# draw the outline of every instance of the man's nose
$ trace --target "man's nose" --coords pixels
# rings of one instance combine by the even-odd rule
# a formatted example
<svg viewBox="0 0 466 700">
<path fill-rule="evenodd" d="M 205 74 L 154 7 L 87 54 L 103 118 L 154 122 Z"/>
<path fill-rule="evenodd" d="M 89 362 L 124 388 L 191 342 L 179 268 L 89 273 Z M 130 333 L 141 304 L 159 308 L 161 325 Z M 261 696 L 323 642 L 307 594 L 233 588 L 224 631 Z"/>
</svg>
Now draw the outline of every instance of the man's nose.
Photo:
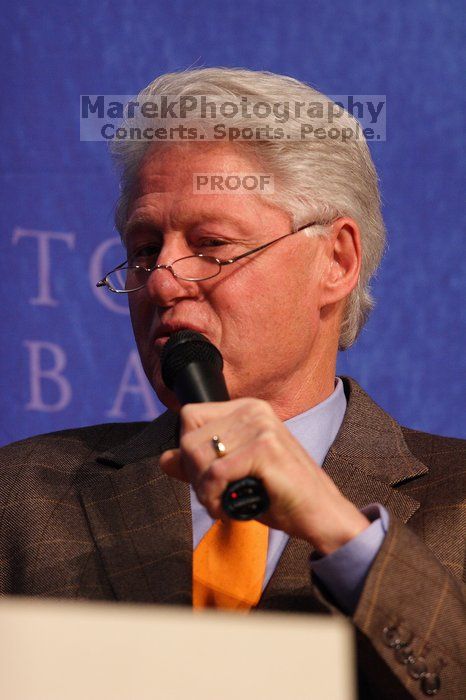
<svg viewBox="0 0 466 700">
<path fill-rule="evenodd" d="M 185 281 L 175 276 L 171 267 L 171 263 L 180 258 L 188 255 L 191 253 L 185 250 L 181 251 L 178 247 L 175 251 L 172 246 L 170 250 L 162 250 L 157 260 L 157 265 L 153 270 L 150 275 L 146 285 L 148 295 L 158 306 L 168 306 L 183 298 L 192 298 L 198 294 L 198 286 L 195 282 Z"/>
</svg>

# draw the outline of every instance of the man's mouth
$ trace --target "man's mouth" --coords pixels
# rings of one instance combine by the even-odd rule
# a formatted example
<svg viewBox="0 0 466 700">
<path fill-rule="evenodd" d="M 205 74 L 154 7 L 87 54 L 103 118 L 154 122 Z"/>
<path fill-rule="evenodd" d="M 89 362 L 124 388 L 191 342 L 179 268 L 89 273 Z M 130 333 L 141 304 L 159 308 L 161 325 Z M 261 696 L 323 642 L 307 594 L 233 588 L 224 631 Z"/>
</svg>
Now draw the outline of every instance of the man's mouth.
<svg viewBox="0 0 466 700">
<path fill-rule="evenodd" d="M 154 344 L 156 348 L 161 349 L 172 334 L 180 330 L 191 330 L 206 335 L 206 332 L 202 329 L 190 323 L 176 322 L 161 324 L 157 329 L 154 336 Z"/>
</svg>

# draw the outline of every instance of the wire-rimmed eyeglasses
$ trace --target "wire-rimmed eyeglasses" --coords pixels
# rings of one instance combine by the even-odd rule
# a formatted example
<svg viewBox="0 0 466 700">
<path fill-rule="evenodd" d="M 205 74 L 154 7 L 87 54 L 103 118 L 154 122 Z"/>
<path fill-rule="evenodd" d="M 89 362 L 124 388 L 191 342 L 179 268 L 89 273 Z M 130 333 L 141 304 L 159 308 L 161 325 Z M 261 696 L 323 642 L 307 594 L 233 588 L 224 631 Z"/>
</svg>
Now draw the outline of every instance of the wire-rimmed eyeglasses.
<svg viewBox="0 0 466 700">
<path fill-rule="evenodd" d="M 208 280 L 219 275 L 223 267 L 234 263 L 253 254 L 265 249 L 275 243 L 312 226 L 319 225 L 328 225 L 331 221 L 314 221 L 246 252 L 225 260 L 200 253 L 178 259 L 169 264 L 158 264 L 148 267 L 136 264 L 132 259 L 128 259 L 109 272 L 95 286 L 100 287 L 106 286 L 112 293 L 128 293 L 138 291 L 144 287 L 153 271 L 165 269 L 170 271 L 174 277 L 182 280 L 195 282 Z"/>
</svg>

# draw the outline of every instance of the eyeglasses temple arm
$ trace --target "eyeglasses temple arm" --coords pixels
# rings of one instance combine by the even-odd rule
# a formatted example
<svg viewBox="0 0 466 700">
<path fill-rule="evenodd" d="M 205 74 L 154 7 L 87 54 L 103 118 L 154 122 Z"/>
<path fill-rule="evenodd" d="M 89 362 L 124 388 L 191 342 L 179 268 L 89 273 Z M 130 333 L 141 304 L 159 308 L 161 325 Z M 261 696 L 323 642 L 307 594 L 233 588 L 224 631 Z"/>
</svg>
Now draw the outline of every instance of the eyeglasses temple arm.
<svg viewBox="0 0 466 700">
<path fill-rule="evenodd" d="M 100 287 L 107 286 L 110 290 L 111 286 L 108 281 L 108 277 L 114 272 L 124 267 L 128 264 L 129 260 L 129 259 L 121 263 L 116 267 L 106 274 L 105 277 L 96 283 L 96 287 Z"/>
<path fill-rule="evenodd" d="M 317 225 L 321 223 L 319 222 L 311 222 L 301 227 L 296 230 L 286 234 L 272 241 L 266 243 L 259 247 L 224 261 L 218 260 L 219 264 L 223 266 L 226 265 L 231 264 L 256 252 L 258 252 L 274 243 L 279 241 L 287 237 L 295 234 L 311 226 Z"/>
</svg>

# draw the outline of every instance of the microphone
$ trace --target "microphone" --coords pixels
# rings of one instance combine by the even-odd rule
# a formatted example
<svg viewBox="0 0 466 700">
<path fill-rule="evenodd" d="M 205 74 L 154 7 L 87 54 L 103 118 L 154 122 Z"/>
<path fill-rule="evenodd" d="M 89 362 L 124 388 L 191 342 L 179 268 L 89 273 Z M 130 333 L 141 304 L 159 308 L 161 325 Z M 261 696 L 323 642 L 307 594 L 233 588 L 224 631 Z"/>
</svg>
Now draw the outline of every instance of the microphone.
<svg viewBox="0 0 466 700">
<path fill-rule="evenodd" d="M 163 349 L 161 356 L 161 366 L 162 378 L 166 386 L 173 391 L 181 404 L 217 401 L 226 401 L 230 399 L 223 373 L 223 359 L 219 349 L 200 333 L 185 329 L 172 334 Z M 241 521 L 254 519 L 267 510 L 270 504 L 267 492 L 261 480 L 251 476 L 229 483 L 222 496 L 222 507 L 229 517 Z"/>
</svg>

